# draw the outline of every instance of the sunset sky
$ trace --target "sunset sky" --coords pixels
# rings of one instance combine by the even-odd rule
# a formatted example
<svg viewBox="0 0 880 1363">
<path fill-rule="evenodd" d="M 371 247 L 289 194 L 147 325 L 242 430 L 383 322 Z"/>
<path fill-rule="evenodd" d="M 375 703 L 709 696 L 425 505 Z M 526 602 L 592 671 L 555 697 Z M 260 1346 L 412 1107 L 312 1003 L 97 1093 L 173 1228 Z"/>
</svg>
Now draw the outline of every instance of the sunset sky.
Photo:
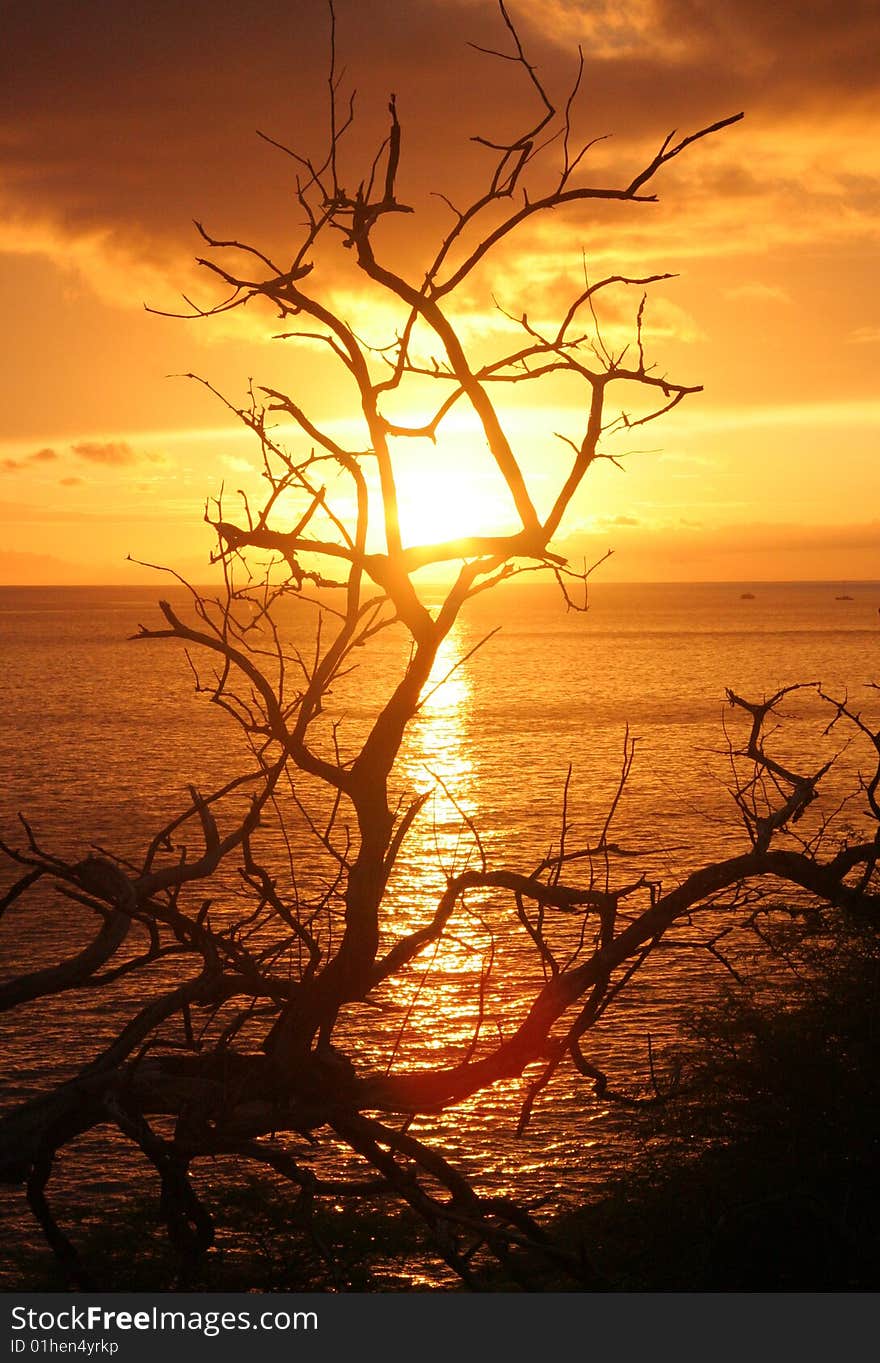
<svg viewBox="0 0 880 1363">
<path fill-rule="evenodd" d="M 626 455 L 624 472 L 605 462 L 573 505 L 558 543 L 573 556 L 616 550 L 605 576 L 633 580 L 859 579 L 880 577 L 878 187 L 877 10 L 868 0 L 635 0 L 624 6 L 601 0 L 512 0 L 510 9 L 545 83 L 564 97 L 581 43 L 587 60 L 576 126 L 585 138 L 613 132 L 588 158 L 581 182 L 626 184 L 673 127 L 684 133 L 744 109 L 745 121 L 692 148 L 656 179 L 660 204 L 577 206 L 526 228 L 458 303 L 457 316 L 468 345 L 507 344 L 504 310 L 557 321 L 584 274 L 675 271 L 680 277 L 656 288 L 646 312 L 650 357 L 672 377 L 706 391 L 610 452 Z M 5 8 L 0 87 L 0 285 L 6 318 L 0 434 L 0 583 L 135 582 L 145 578 L 124 556 L 169 563 L 198 579 L 211 541 L 200 521 L 206 496 L 252 484 L 253 444 L 205 389 L 174 375 L 193 370 L 239 402 L 250 378 L 285 388 L 341 434 L 352 428 L 347 389 L 317 353 L 274 340 L 272 316 L 253 313 L 192 322 L 154 316 L 143 308 L 176 309 L 184 292 L 206 304 L 217 295 L 194 267 L 196 217 L 215 235 L 244 238 L 283 254 L 300 230 L 290 160 L 255 136 L 255 128 L 307 152 L 321 147 L 326 109 L 327 10 L 323 0 L 149 0 L 38 0 Z M 395 90 L 404 131 L 399 194 L 418 212 L 386 229 L 395 264 L 414 279 L 449 218 L 436 190 L 459 202 L 478 184 L 488 160 L 471 135 L 503 136 L 529 116 L 532 96 L 514 69 L 467 46 L 505 43 L 493 0 L 337 0 L 338 38 L 346 88 L 357 87 L 357 123 L 346 145 L 352 183 L 361 178 L 382 135 L 388 93 Z M 404 510 L 412 536 L 448 533 L 463 505 L 476 518 L 507 514 L 492 470 L 466 422 L 457 418 L 447 430 L 440 474 L 430 447 L 401 453 Z M 577 423 L 568 388 L 554 386 L 507 418 L 539 489 L 565 464 L 558 433 Z M 331 259 L 320 279 L 326 296 L 371 341 L 392 340 L 394 318 L 360 292 L 352 272 Z M 634 317 L 639 295 L 631 292 L 602 317 L 611 337 Z"/>
</svg>

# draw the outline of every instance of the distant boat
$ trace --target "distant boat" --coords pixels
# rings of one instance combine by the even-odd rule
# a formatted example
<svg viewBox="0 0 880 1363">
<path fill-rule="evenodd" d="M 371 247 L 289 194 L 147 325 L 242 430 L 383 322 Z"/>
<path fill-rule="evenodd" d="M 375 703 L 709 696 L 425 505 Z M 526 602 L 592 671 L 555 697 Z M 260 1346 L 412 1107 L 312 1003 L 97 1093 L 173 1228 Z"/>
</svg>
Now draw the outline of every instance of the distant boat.
<svg viewBox="0 0 880 1363">
<path fill-rule="evenodd" d="M 741 593 L 740 598 L 742 600 L 755 600 L 755 594 L 750 592 Z"/>
<path fill-rule="evenodd" d="M 851 601 L 854 599 L 851 595 L 845 594 L 835 596 L 835 600 L 840 601 Z"/>
</svg>

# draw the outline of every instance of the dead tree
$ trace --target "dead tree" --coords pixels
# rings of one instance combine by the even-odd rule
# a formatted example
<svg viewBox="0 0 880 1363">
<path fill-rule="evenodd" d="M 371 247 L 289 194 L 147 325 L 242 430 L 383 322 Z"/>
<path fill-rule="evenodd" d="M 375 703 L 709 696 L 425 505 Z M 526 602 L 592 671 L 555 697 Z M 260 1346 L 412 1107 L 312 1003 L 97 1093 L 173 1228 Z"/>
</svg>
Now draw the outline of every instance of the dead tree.
<svg viewBox="0 0 880 1363">
<path fill-rule="evenodd" d="M 441 898 L 404 931 L 389 910 L 389 884 L 427 797 L 401 791 L 395 769 L 408 728 L 419 711 L 442 643 L 471 597 L 524 570 L 554 574 L 568 606 L 577 607 L 585 580 L 553 547 L 568 507 L 615 430 L 650 422 L 701 390 L 660 373 L 645 355 L 645 289 L 667 276 L 586 278 L 554 326 L 540 326 L 521 313 L 517 343 L 493 358 L 473 360 L 454 320 L 455 297 L 524 224 L 598 200 L 642 212 L 669 161 L 740 119 L 739 113 L 682 137 L 666 136 L 654 157 L 612 184 L 587 180 L 590 145 L 573 145 L 572 110 L 584 63 L 561 101 L 545 87 L 502 3 L 504 58 L 534 111 L 514 137 L 478 137 L 490 163 L 482 190 L 462 208 L 446 201 L 451 221 L 417 276 L 403 274 L 381 245 L 385 223 L 414 214 L 397 196 L 403 136 L 395 99 L 389 99 L 387 136 L 361 179 L 344 176 L 345 136 L 354 108 L 342 100 L 332 39 L 329 144 L 316 158 L 276 144 L 294 169 L 303 233 L 280 263 L 256 246 L 199 231 L 211 253 L 200 262 L 229 292 L 199 316 L 270 304 L 291 343 L 323 347 L 353 400 L 361 434 L 351 445 L 309 412 L 304 396 L 262 387 L 233 409 L 259 444 L 266 498 L 234 519 L 220 501 L 211 515 L 225 587 L 215 598 L 191 590 L 188 610 L 162 602 L 163 625 L 138 631 L 141 647 L 168 640 L 185 646 L 200 690 L 230 715 L 250 753 L 245 771 L 217 791 L 200 793 L 153 839 L 138 866 L 102 853 L 76 863 L 56 857 L 32 834 L 4 851 L 23 869 L 3 905 L 48 883 L 100 923 L 91 946 L 66 962 L 7 983 L 0 996 L 6 1009 L 63 991 L 111 987 L 165 962 L 176 972 L 168 988 L 121 1021 L 118 1036 L 77 1075 L 7 1114 L 0 1125 L 2 1178 L 24 1184 L 31 1206 L 59 1257 L 76 1273 L 73 1247 L 54 1219 L 44 1192 L 57 1151 L 85 1131 L 108 1124 L 137 1146 L 158 1174 L 169 1235 L 187 1253 L 212 1243 L 213 1222 L 189 1178 L 194 1161 L 230 1152 L 288 1178 L 302 1199 L 386 1197 L 406 1203 L 423 1219 L 439 1254 L 467 1283 L 476 1282 L 475 1251 L 509 1262 L 518 1245 L 539 1244 L 578 1274 L 527 1211 L 503 1198 L 482 1196 L 440 1151 L 410 1133 L 411 1118 L 455 1106 L 538 1064 L 528 1086 L 520 1126 L 562 1065 L 573 1066 L 602 1094 L 607 1082 L 589 1056 L 588 1034 L 671 927 L 747 883 L 776 881 L 863 915 L 877 915 L 878 767 L 864 785 L 866 836 L 835 844 L 833 826 L 799 844 L 795 836 L 825 774 L 791 771 L 765 749 L 765 726 L 782 696 L 754 704 L 730 693 L 730 703 L 751 720 L 733 791 L 748 841 L 739 855 L 704 866 L 669 889 L 617 871 L 609 819 L 590 847 L 569 848 L 565 818 L 557 850 L 534 868 L 491 865 L 472 820 L 473 863 L 449 876 Z M 540 981 L 500 1036 L 482 1027 L 489 952 L 474 995 L 472 1040 L 432 1069 L 366 1068 L 350 1027 L 352 1012 L 422 965 L 469 905 L 490 903 L 507 916 L 535 958 Z M 472 412 L 516 512 L 513 531 L 407 544 L 399 508 L 395 452 L 404 441 L 433 439 L 454 408 Z M 582 387 L 583 425 L 545 514 L 540 514 L 498 395 L 561 373 Z M 341 244 L 366 290 L 395 307 L 400 326 L 383 347 L 367 344 L 332 304 L 321 277 L 326 253 Z M 409 641 L 383 703 L 360 731 L 341 730 L 335 699 L 355 661 L 396 631 Z M 615 290 L 637 290 L 631 342 L 618 349 L 604 343 L 596 321 L 596 301 Z M 367 1176 L 322 1180 L 309 1167 L 309 1141 L 353 1151 Z M 419 569 L 456 564 L 440 605 L 430 609 L 418 584 Z M 845 700 L 830 701 L 834 723 L 851 726 L 880 756 L 880 738 Z M 393 418 L 394 400 L 410 390 L 429 404 L 417 425 Z M 317 624 L 310 649 L 289 625 L 310 610 Z M 290 867 L 278 857 L 281 835 L 289 839 Z M 300 432 L 291 449 L 278 422 Z M 620 789 L 633 761 L 627 744 Z"/>
</svg>

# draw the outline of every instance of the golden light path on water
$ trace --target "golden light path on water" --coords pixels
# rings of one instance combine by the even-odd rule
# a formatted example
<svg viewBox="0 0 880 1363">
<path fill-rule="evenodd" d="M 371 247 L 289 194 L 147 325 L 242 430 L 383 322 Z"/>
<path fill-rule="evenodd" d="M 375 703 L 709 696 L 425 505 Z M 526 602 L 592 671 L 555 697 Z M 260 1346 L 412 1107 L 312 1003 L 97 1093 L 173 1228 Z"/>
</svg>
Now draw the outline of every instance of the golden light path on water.
<svg viewBox="0 0 880 1363">
<path fill-rule="evenodd" d="M 484 1052 L 512 1033 L 544 979 L 541 968 L 511 902 L 496 891 L 470 891 L 457 905 L 441 937 L 421 953 L 387 1002 L 392 1028 L 386 1033 L 385 1072 L 453 1066 Z M 493 828 L 485 826 L 477 741 L 479 721 L 468 653 L 474 642 L 459 621 L 441 645 L 401 757 L 399 775 L 410 791 L 430 793 L 405 845 L 391 888 L 390 928 L 395 938 L 429 923 L 449 877 L 481 864 L 481 842 L 490 857 Z M 518 1179 L 545 1178 L 547 1156 L 563 1154 L 563 1165 L 572 1157 L 560 1148 L 574 1138 L 581 1154 L 593 1144 L 580 1120 L 575 1131 L 536 1131 L 534 1140 L 511 1141 L 525 1090 L 525 1079 L 504 1079 L 445 1113 L 416 1119 L 410 1130 L 424 1139 L 439 1138 L 441 1148 L 451 1157 L 472 1166 L 470 1172 L 495 1194 L 516 1193 Z M 593 1105 L 588 1121 L 604 1116 L 602 1105 Z"/>
<path fill-rule="evenodd" d="M 462 647 L 461 626 L 457 623 L 441 644 L 402 755 L 399 774 L 409 789 L 429 796 L 409 836 L 401 866 L 400 884 L 394 886 L 394 933 L 410 932 L 430 919 L 447 880 L 479 859 L 475 838 L 467 824 L 477 813 L 474 760 L 467 741 L 467 715 L 473 699 Z M 428 1064 L 452 1060 L 472 1022 L 474 985 L 478 983 L 489 938 L 478 922 L 462 921 L 455 914 L 448 928 L 416 963 L 415 978 L 408 981 L 404 1023 L 393 1046 L 393 1062 Z"/>
</svg>

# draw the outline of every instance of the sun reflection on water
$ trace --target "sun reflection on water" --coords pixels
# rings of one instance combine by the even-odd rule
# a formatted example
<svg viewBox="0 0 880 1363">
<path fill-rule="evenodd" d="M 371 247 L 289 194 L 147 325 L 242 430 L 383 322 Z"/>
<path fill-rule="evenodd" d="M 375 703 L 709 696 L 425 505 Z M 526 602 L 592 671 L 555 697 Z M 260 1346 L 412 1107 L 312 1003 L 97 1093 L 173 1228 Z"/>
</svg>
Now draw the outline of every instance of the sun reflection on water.
<svg viewBox="0 0 880 1363">
<path fill-rule="evenodd" d="M 431 862 L 447 876 L 459 871 L 475 850 L 474 838 L 466 823 L 476 812 L 475 772 L 469 740 L 469 717 L 473 699 L 460 626 L 456 625 L 442 642 L 422 694 L 419 711 L 412 725 L 402 764 L 402 775 L 412 790 L 431 793 L 424 812 L 411 836 L 420 861 Z"/>
<path fill-rule="evenodd" d="M 440 646 L 401 760 L 399 773 L 409 792 L 428 795 L 426 803 L 408 836 L 392 886 L 391 932 L 395 938 L 429 923 L 449 878 L 478 863 L 480 855 L 473 822 L 477 812 L 477 776 L 470 742 L 472 695 L 463 632 L 457 624 Z M 479 1009 L 480 987 L 494 945 L 491 933 L 475 907 L 458 905 L 442 937 L 415 961 L 404 984 L 398 983 L 392 1005 L 396 1025 L 389 1063 L 413 1068 L 448 1063 L 462 1056 L 473 1037 Z"/>
</svg>

